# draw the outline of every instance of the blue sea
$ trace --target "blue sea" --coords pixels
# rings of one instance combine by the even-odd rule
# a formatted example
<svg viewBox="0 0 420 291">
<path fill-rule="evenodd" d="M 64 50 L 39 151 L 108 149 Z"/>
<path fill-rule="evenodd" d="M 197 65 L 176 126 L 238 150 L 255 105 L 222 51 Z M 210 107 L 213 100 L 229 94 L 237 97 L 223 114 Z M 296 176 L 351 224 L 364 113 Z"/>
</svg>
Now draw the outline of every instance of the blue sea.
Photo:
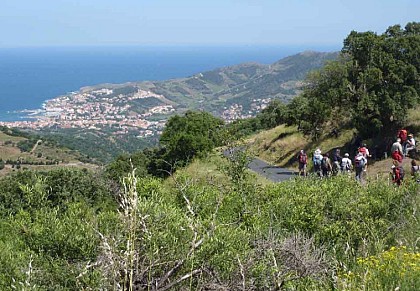
<svg viewBox="0 0 420 291">
<path fill-rule="evenodd" d="M 39 109 L 44 101 L 77 90 L 84 86 L 95 85 L 103 83 L 120 83 L 132 81 L 161 80 L 190 76 L 197 73 L 221 67 L 248 62 L 257 62 L 265 64 L 269 64 L 277 61 L 284 57 L 307 50 L 328 51 L 338 50 L 338 47 L 306 47 L 302 46 L 264 47 L 242 46 L 226 47 L 146 47 L 128 46 L 130 47 L 60 47 L 38 48 L 0 48 L 0 121 L 11 121 L 22 120 L 26 115 L 20 111 L 27 109 Z"/>
</svg>

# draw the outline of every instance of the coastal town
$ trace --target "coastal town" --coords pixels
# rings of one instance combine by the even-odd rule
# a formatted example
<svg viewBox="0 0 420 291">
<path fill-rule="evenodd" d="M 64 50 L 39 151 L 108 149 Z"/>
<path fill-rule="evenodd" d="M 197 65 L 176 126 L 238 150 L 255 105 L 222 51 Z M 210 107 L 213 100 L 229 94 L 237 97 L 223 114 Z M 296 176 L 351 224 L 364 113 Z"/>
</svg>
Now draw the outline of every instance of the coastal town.
<svg viewBox="0 0 420 291">
<path fill-rule="evenodd" d="M 115 129 L 115 134 L 122 134 L 126 133 L 131 129 L 135 129 L 139 130 L 139 137 L 145 137 L 160 134 L 166 120 L 166 117 L 156 121 L 148 120 L 151 116 L 164 116 L 174 112 L 175 110 L 173 106 L 167 103 L 164 97 L 151 92 L 138 89 L 137 92 L 130 94 L 120 94 L 116 95 L 112 89 L 100 89 L 87 92 L 75 92 L 46 101 L 43 105 L 43 109 L 34 111 L 31 120 L 8 122 L 0 122 L 0 125 L 11 127 L 24 128 L 35 130 L 49 128 L 76 128 L 96 130 L 107 128 Z M 148 108 L 138 113 L 134 105 L 133 100 L 152 98 L 159 100 L 159 105 Z"/>
<path fill-rule="evenodd" d="M 63 129 L 74 128 L 90 130 L 110 130 L 115 134 L 123 135 L 135 131 L 138 138 L 143 138 L 160 135 L 167 120 L 170 116 L 176 113 L 176 104 L 162 95 L 138 88 L 128 93 L 118 93 L 118 90 L 106 88 L 91 90 L 82 90 L 78 92 L 73 92 L 47 101 L 43 104 L 41 109 L 24 112 L 29 114 L 26 120 L 10 122 L 0 122 L 0 126 L 14 127 L 34 130 L 53 129 Z M 254 116 L 268 105 L 271 99 L 266 97 L 265 99 L 254 99 L 245 111 L 243 105 L 234 103 L 222 108 L 219 116 L 227 123 L 240 119 L 248 118 Z"/>
</svg>

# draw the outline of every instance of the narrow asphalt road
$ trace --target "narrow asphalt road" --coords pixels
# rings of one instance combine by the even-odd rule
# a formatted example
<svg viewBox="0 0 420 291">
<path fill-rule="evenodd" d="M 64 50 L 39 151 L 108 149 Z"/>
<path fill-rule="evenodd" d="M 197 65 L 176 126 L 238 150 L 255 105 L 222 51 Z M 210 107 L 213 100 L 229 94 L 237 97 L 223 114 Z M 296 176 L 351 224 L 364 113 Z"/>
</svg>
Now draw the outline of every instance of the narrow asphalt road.
<svg viewBox="0 0 420 291">
<path fill-rule="evenodd" d="M 248 168 L 272 181 L 276 182 L 280 182 L 291 179 L 291 178 L 295 177 L 295 172 L 288 169 L 283 168 L 276 166 L 271 165 L 257 158 L 253 158 L 249 164 L 248 163 Z"/>
<path fill-rule="evenodd" d="M 288 180 L 296 176 L 295 172 L 288 169 L 282 168 L 277 166 L 271 165 L 264 161 L 255 157 L 251 159 L 248 165 L 249 169 L 270 180 L 274 182 L 280 182 Z M 238 148 L 231 150 L 226 150 L 222 153 L 227 157 L 230 157 L 234 151 Z"/>
</svg>

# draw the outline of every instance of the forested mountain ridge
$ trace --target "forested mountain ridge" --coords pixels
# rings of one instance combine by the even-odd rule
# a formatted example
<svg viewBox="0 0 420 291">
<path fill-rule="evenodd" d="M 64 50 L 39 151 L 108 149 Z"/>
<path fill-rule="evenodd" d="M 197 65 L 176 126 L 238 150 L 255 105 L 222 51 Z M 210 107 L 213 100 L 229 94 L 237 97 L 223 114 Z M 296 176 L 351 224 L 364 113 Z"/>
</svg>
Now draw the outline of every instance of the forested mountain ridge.
<svg viewBox="0 0 420 291">
<path fill-rule="evenodd" d="M 202 109 L 212 113 L 217 116 L 221 116 L 224 109 L 227 105 L 237 104 L 249 109 L 251 104 L 259 99 L 272 99 L 277 98 L 283 101 L 288 102 L 300 92 L 302 83 L 307 73 L 323 66 L 326 61 L 338 58 L 338 52 L 327 53 L 308 51 L 287 57 L 270 65 L 266 65 L 255 63 L 246 63 L 222 68 L 197 74 L 187 78 L 177 79 L 159 82 L 147 82 L 137 83 L 140 87 L 144 86 L 154 92 L 164 96 L 177 104 L 179 108 Z"/>
</svg>

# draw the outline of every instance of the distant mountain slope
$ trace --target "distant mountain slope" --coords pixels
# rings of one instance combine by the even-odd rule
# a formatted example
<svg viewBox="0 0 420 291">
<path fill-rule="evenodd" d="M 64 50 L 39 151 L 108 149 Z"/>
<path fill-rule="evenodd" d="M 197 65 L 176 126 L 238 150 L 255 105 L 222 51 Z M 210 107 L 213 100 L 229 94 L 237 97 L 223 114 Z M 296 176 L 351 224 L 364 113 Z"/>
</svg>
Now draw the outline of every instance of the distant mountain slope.
<svg viewBox="0 0 420 291">
<path fill-rule="evenodd" d="M 326 61 L 338 58 L 338 52 L 330 53 L 307 51 L 283 59 L 271 65 L 265 65 L 254 63 L 247 63 L 218 69 L 197 74 L 188 78 L 170 80 L 161 82 L 146 82 L 138 83 L 139 86 L 145 86 L 152 91 L 165 97 L 178 104 L 179 107 L 202 109 L 209 111 L 217 115 L 221 115 L 221 109 L 227 105 L 237 103 L 248 108 L 253 99 L 278 98 L 286 102 L 298 94 L 305 76 L 308 72 L 321 67 Z"/>
<path fill-rule="evenodd" d="M 322 52 L 306 51 L 301 53 L 284 58 L 270 65 L 255 63 L 246 63 L 220 68 L 210 71 L 199 73 L 189 77 L 173 79 L 162 81 L 153 81 L 131 82 L 123 84 L 103 84 L 81 88 L 80 92 L 95 95 L 95 91 L 106 89 L 113 90 L 112 94 L 96 98 L 111 98 L 119 95 L 126 97 L 134 96 L 138 90 L 149 91 L 160 99 L 146 105 L 147 99 L 138 100 L 129 104 L 128 114 L 143 112 L 154 106 L 161 105 L 169 105 L 175 108 L 174 113 L 181 113 L 187 109 L 198 109 L 210 112 L 217 116 L 224 116 L 224 110 L 230 106 L 240 106 L 246 114 L 255 115 L 261 108 L 261 103 L 266 103 L 275 98 L 288 102 L 300 92 L 304 79 L 308 72 L 318 69 L 327 61 L 337 59 L 339 52 L 333 52 L 328 53 Z M 250 117 L 245 115 L 241 117 Z"/>
<path fill-rule="evenodd" d="M 97 166 L 86 162 L 88 159 L 77 151 L 60 146 L 52 141 L 26 132 L 22 132 L 15 130 L 11 130 L 4 127 L 0 127 L 0 176 L 8 174 L 12 172 L 28 169 L 39 170 L 45 170 L 57 167 L 65 167 L 72 166 L 84 168 L 96 168 Z"/>
</svg>

